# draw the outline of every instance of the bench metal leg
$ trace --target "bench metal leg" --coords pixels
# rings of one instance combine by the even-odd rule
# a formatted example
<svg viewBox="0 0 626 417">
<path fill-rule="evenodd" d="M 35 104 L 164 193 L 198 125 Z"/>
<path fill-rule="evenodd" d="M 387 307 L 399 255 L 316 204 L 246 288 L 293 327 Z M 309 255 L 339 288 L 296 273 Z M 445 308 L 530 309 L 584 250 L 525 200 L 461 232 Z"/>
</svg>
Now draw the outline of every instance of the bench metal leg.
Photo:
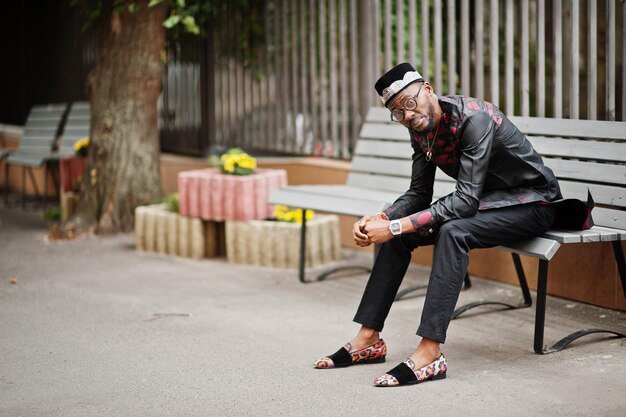
<svg viewBox="0 0 626 417">
<path fill-rule="evenodd" d="M 545 317 L 547 290 L 548 264 L 548 260 L 540 260 L 539 263 L 536 310 L 534 342 L 534 349 L 535 353 L 543 355 L 558 352 L 567 347 L 570 343 L 579 338 L 589 334 L 600 333 L 611 333 L 619 338 L 626 337 L 626 334 L 612 330 L 593 328 L 579 330 L 561 339 L 549 348 L 544 348 L 544 337 Z"/>
<path fill-rule="evenodd" d="M 612 242 L 613 248 L 616 261 L 624 295 L 626 299 L 626 263 L 620 239 Z"/>
<path fill-rule="evenodd" d="M 357 265 L 340 266 L 331 269 L 322 273 L 313 279 L 309 280 L 306 280 L 306 228 L 306 209 L 302 209 L 302 223 L 300 237 L 300 248 L 299 271 L 299 278 L 300 282 L 305 283 L 316 282 L 324 280 L 329 276 L 337 272 L 347 270 L 360 270 L 369 273 L 371 272 L 371 268 Z M 377 253 L 377 251 L 375 247 L 375 257 Z"/>
<path fill-rule="evenodd" d="M 513 304 L 497 301 L 482 301 L 469 303 L 455 309 L 451 319 L 455 319 L 464 313 L 474 308 L 486 305 L 497 305 L 505 307 L 506 310 L 513 309 L 517 309 L 530 307 L 532 304 L 532 299 L 523 268 L 519 255 L 515 253 L 512 253 L 513 260 L 516 270 L 523 297 L 523 302 L 519 304 Z"/>
</svg>

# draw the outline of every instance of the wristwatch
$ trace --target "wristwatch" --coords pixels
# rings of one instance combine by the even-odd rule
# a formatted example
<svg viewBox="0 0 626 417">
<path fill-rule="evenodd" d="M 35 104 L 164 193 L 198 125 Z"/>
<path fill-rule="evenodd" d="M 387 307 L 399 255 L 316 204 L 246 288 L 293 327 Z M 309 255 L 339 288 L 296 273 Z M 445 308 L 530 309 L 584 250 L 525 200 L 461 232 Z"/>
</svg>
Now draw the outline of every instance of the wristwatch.
<svg viewBox="0 0 626 417">
<path fill-rule="evenodd" d="M 392 235 L 396 236 L 401 234 L 402 232 L 402 226 L 400 220 L 392 220 L 389 225 L 389 229 L 392 234 Z"/>
</svg>

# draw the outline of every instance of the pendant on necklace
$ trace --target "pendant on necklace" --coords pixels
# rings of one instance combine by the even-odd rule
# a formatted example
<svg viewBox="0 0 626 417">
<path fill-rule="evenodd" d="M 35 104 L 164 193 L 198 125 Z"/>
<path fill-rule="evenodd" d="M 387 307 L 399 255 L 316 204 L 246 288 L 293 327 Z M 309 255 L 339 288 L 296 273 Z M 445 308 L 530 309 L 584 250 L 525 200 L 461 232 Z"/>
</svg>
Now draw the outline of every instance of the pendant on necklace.
<svg viewBox="0 0 626 417">
<path fill-rule="evenodd" d="M 429 161 L 432 159 L 432 153 L 431 151 L 427 151 L 426 156 L 426 160 Z"/>
</svg>

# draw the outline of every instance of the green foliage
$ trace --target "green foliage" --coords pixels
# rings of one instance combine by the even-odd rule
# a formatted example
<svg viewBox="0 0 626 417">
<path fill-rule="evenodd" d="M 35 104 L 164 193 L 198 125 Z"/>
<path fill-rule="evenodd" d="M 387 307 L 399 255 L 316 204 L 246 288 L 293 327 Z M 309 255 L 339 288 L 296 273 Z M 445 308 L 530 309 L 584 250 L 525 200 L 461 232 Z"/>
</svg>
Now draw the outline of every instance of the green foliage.
<svg viewBox="0 0 626 417">
<path fill-rule="evenodd" d="M 168 211 L 176 213 L 179 213 L 179 194 L 177 193 L 172 193 L 164 198 L 163 203 L 165 204 Z"/>
<path fill-rule="evenodd" d="M 52 207 L 44 211 L 43 215 L 43 219 L 47 221 L 50 221 L 57 222 L 61 220 L 61 208 L 59 207 Z"/>
</svg>

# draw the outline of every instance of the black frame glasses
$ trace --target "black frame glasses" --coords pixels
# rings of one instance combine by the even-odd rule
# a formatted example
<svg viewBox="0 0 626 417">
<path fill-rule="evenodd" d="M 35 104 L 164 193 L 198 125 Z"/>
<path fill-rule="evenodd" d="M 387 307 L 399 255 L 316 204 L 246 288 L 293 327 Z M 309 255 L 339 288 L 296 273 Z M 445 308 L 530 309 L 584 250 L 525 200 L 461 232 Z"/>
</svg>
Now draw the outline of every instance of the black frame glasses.
<svg viewBox="0 0 626 417">
<path fill-rule="evenodd" d="M 408 110 L 411 111 L 417 109 L 417 100 L 421 91 L 423 84 L 421 84 L 419 89 L 415 97 L 405 99 L 402 103 L 403 108 L 399 109 L 395 109 L 391 110 L 390 115 L 392 121 L 397 122 L 403 122 L 405 115 L 404 110 Z"/>
</svg>

